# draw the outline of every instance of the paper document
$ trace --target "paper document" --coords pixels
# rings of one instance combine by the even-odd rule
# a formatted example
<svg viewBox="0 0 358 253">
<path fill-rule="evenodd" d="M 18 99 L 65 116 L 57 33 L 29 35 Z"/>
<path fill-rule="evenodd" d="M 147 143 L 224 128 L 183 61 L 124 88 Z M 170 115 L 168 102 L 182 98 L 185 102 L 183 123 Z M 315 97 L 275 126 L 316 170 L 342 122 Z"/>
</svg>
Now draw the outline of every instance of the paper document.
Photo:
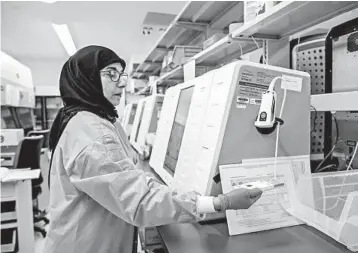
<svg viewBox="0 0 358 253">
<path fill-rule="evenodd" d="M 293 180 L 296 185 L 301 174 L 309 175 L 311 174 L 310 161 L 310 156 L 306 155 L 301 155 L 303 156 L 293 156 L 281 157 L 277 157 L 276 162 L 276 164 L 289 163 L 291 166 L 293 174 Z M 242 164 L 261 164 L 265 165 L 269 164 L 274 165 L 275 161 L 274 157 L 269 157 L 271 158 L 248 159 L 244 159 L 242 160 Z M 287 173 L 285 173 L 286 175 L 287 177 Z M 288 173 L 289 175 L 292 173 Z M 284 171 L 287 172 L 289 171 Z M 283 176 L 282 174 L 281 177 Z"/>
<path fill-rule="evenodd" d="M 290 207 L 289 197 L 286 186 L 264 192 L 260 199 L 252 206 L 246 210 L 230 210 L 226 212 L 229 231 L 229 235 L 234 235 L 255 232 L 272 229 L 297 225 L 302 224 L 302 222 L 288 213 L 285 209 Z M 243 160 L 243 164 L 228 165 L 220 166 L 220 171 L 223 193 L 226 193 L 240 187 L 241 184 L 262 180 L 269 181 L 274 178 L 274 157 L 265 159 Z M 276 162 L 276 170 L 277 180 L 284 182 L 285 171 L 291 169 L 300 173 L 308 173 L 309 169 L 309 157 L 290 157 L 278 158 Z"/>
</svg>

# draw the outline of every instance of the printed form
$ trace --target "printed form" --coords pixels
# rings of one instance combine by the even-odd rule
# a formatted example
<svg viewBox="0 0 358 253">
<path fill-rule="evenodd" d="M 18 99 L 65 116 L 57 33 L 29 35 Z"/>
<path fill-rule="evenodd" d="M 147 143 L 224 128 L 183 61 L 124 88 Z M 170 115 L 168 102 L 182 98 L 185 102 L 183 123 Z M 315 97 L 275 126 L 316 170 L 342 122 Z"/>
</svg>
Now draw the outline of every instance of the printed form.
<svg viewBox="0 0 358 253">
<path fill-rule="evenodd" d="M 252 206 L 246 210 L 232 210 L 226 211 L 229 233 L 231 235 L 243 234 L 303 224 L 304 223 L 292 216 L 285 210 L 290 207 L 289 197 L 286 185 L 285 186 L 264 192 L 260 199 Z M 240 187 L 241 184 L 263 180 L 269 181 L 274 179 L 274 171 L 275 165 L 274 158 L 265 158 L 261 159 L 257 159 L 243 160 L 241 164 L 228 165 L 220 166 L 220 174 L 223 190 L 223 194 Z M 285 183 L 285 173 L 291 173 L 295 177 L 295 175 L 310 173 L 310 165 L 308 156 L 293 156 L 289 157 L 278 157 L 276 161 L 276 179 Z"/>
</svg>

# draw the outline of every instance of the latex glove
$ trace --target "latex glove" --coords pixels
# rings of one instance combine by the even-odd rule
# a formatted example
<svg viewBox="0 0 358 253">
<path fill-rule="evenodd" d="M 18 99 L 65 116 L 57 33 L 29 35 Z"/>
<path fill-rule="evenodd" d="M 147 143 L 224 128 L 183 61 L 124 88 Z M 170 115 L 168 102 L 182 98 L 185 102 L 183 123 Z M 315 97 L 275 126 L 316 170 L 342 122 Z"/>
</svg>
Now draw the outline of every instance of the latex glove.
<svg viewBox="0 0 358 253">
<path fill-rule="evenodd" d="M 138 155 L 139 159 L 143 161 L 148 159 L 150 156 L 150 149 L 145 147 L 141 150 L 143 150 L 142 154 L 138 153 Z"/>
<path fill-rule="evenodd" d="M 216 198 L 214 198 L 214 206 L 217 211 L 236 210 L 243 209 L 247 209 L 253 205 L 261 196 L 263 192 L 262 191 L 261 189 L 257 188 L 250 189 L 244 188 L 238 188 L 226 194 L 222 194 L 220 195 Z"/>
</svg>

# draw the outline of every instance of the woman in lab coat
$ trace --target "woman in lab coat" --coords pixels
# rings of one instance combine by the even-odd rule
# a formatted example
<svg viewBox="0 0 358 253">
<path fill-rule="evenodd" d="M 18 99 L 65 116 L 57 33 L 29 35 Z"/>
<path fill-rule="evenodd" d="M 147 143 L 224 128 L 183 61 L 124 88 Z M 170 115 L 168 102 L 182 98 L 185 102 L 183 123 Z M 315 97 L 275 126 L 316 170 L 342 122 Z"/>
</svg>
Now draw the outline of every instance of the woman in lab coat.
<svg viewBox="0 0 358 253">
<path fill-rule="evenodd" d="M 216 197 L 206 197 L 191 193 L 177 192 L 162 184 L 150 174 L 136 168 L 132 151 L 122 128 L 114 125 L 117 115 L 115 108 L 119 103 L 127 77 L 124 71 L 126 63 L 110 49 L 98 46 L 89 46 L 80 50 L 64 64 L 60 78 L 60 91 L 64 106 L 59 112 L 52 127 L 50 137 L 50 148 L 53 152 L 49 177 L 50 183 L 50 224 L 43 253 L 132 253 L 135 227 L 145 227 L 184 222 L 195 222 L 201 220 L 206 212 L 223 211 L 230 209 L 247 209 L 263 194 L 260 189 L 246 190 L 241 189 Z"/>
</svg>

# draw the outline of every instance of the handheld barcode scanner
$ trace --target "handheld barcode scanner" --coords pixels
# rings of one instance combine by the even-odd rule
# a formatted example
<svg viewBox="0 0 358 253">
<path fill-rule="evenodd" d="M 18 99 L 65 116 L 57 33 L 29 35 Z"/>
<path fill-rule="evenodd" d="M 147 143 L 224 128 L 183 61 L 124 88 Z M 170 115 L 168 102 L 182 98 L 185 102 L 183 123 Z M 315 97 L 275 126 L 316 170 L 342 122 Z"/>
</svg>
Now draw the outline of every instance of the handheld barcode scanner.
<svg viewBox="0 0 358 253">
<path fill-rule="evenodd" d="M 258 115 L 255 122 L 255 125 L 258 131 L 262 134 L 271 134 L 275 129 L 277 125 L 277 123 L 283 124 L 283 120 L 281 119 L 276 117 L 276 102 L 277 96 L 275 91 L 274 90 L 274 85 L 277 79 L 275 77 L 270 84 L 269 89 L 265 92 L 263 93 L 262 98 L 261 104 Z"/>
</svg>

